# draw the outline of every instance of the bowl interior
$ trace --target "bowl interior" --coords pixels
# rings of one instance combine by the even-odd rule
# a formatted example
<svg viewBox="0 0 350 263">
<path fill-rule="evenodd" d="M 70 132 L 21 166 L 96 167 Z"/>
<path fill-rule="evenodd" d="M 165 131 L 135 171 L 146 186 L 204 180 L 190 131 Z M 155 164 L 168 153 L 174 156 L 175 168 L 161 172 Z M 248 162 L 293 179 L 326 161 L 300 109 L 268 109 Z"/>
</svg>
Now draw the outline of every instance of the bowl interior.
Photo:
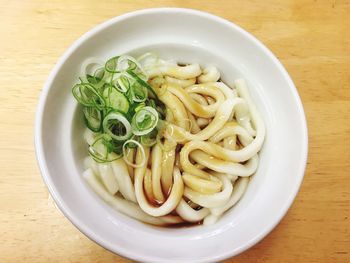
<svg viewBox="0 0 350 263">
<path fill-rule="evenodd" d="M 222 79 L 226 84 L 232 85 L 233 81 L 238 78 L 245 77 L 235 65 L 231 63 L 224 58 L 219 56 L 204 48 L 191 45 L 168 43 L 162 43 L 145 46 L 130 50 L 125 52 L 136 57 L 147 52 L 153 52 L 163 58 L 176 61 L 180 63 L 199 63 L 204 66 L 213 65 L 220 69 L 222 75 Z M 85 128 L 81 108 L 74 103 L 77 106 L 69 122 L 72 123 L 71 128 L 70 146 L 72 150 L 71 157 L 76 167 L 77 177 L 82 181 L 84 181 L 81 176 L 83 172 L 83 160 L 87 155 L 87 148 L 82 135 Z M 265 153 L 270 148 L 264 146 L 261 152 L 259 169 L 254 177 L 252 175 L 248 190 L 243 199 L 232 209 L 224 215 L 222 220 L 232 224 L 252 200 L 266 176 L 266 171 L 270 163 L 269 153 Z M 259 98 L 259 94 L 251 92 L 255 102 L 260 110 L 263 117 L 270 113 L 262 106 L 260 106 L 258 102 L 264 101 L 264 98 Z M 151 226 L 147 226 L 162 232 L 174 232 L 176 236 L 180 229 L 167 229 Z M 181 229 L 182 232 L 194 233 L 198 231 L 191 228 L 201 228 L 205 226 L 192 226 L 194 227 Z M 254 80 L 246 78 L 249 86 L 253 86 Z M 270 127 L 269 118 L 264 117 L 265 121 L 268 127 Z M 118 217 L 119 212 L 111 211 L 114 216 Z M 97 202 L 104 203 L 96 195 Z M 140 227 L 145 227 L 142 223 Z"/>
<path fill-rule="evenodd" d="M 268 50 L 247 33 L 226 21 L 204 13 L 180 9 L 154 9 L 125 15 L 102 24 L 84 36 L 72 46 L 58 64 L 47 82 L 38 115 L 38 124 L 36 134 L 36 140 L 39 163 L 45 180 L 56 202 L 69 219 L 82 231 L 92 239 L 107 248 L 124 256 L 143 261 L 162 262 L 212 261 L 236 254 L 254 244 L 264 236 L 277 224 L 292 202 L 302 180 L 306 156 L 307 140 L 305 121 L 301 104 L 293 84 L 284 69 Z M 242 77 L 246 79 L 252 97 L 266 124 L 266 139 L 260 155 L 260 163 L 257 173 L 252 177 L 247 190 L 240 202 L 213 226 L 200 226 L 178 229 L 160 228 L 141 223 L 119 213 L 108 206 L 95 195 L 82 178 L 83 160 L 88 153 L 82 137 L 84 127 L 81 112 L 71 93 L 71 88 L 78 78 L 81 64 L 87 57 L 97 57 L 105 60 L 118 54 L 138 55 L 149 51 L 157 53 L 160 57 L 184 63 L 196 62 L 203 66 L 214 65 L 220 70 L 224 82 L 231 86 L 236 78 Z"/>
</svg>

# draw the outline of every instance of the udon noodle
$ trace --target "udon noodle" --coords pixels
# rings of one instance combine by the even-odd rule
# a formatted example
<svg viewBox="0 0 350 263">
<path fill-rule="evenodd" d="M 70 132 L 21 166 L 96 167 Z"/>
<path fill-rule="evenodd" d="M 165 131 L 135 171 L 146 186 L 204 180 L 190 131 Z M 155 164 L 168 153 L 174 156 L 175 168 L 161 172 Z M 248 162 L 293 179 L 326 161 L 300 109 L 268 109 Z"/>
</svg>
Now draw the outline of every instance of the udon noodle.
<svg viewBox="0 0 350 263">
<path fill-rule="evenodd" d="M 85 160 L 85 170 L 83 175 L 91 187 L 103 200 L 122 213 L 146 223 L 165 226 L 187 222 L 208 225 L 216 222 L 241 199 L 246 190 L 251 176 L 256 172 L 259 162 L 259 152 L 263 144 L 265 133 L 264 123 L 250 96 L 245 79 L 237 79 L 231 87 L 222 82 L 219 70 L 213 66 L 202 68 L 197 64 L 178 65 L 172 62 L 161 60 L 151 54 L 146 54 L 137 60 L 138 65 L 143 69 L 148 81 L 166 108 L 165 118 L 157 128 L 158 134 L 156 143 L 150 147 L 140 143 L 124 152 L 124 157 L 104 163 L 97 162 L 89 156 Z M 91 146 L 97 134 L 87 129 L 84 135 L 85 141 Z"/>
</svg>

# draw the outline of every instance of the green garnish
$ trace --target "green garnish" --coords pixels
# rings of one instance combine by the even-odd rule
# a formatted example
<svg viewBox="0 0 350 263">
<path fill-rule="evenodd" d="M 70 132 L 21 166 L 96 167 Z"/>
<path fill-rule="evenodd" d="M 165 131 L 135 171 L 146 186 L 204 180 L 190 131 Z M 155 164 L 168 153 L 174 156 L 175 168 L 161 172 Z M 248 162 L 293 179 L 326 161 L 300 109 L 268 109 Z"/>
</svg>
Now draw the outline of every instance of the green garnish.
<svg viewBox="0 0 350 263">
<path fill-rule="evenodd" d="M 100 162 L 100 163 L 113 161 L 118 159 L 123 156 L 122 155 L 114 153 L 114 145 L 112 139 L 104 134 L 98 136 L 91 146 L 90 144 L 88 151 L 90 155 L 96 162 Z"/>
<path fill-rule="evenodd" d="M 102 118 L 102 113 L 98 108 L 94 107 L 84 107 L 83 110 L 85 123 L 87 127 L 91 130 L 95 132 L 99 132 L 101 129 L 102 122 L 103 116 Z"/>
<path fill-rule="evenodd" d="M 106 106 L 112 109 L 126 113 L 127 113 L 129 108 L 129 104 L 128 100 L 123 93 L 119 92 L 114 86 L 110 85 L 109 85 L 104 89 L 103 94 L 103 98 L 104 98 L 106 102 Z"/>
<path fill-rule="evenodd" d="M 84 120 L 86 125 L 91 131 L 95 132 L 96 138 L 94 142 L 89 146 L 89 153 L 95 161 L 102 162 L 110 162 L 123 156 L 123 149 L 144 146 L 150 147 L 157 142 L 159 120 L 164 119 L 165 106 L 159 99 L 153 88 L 147 83 L 148 79 L 147 75 L 137 60 L 130 56 L 126 55 L 111 57 L 104 65 L 100 63 L 97 69 L 79 77 L 80 82 L 72 87 L 72 94 L 83 107 Z"/>
</svg>

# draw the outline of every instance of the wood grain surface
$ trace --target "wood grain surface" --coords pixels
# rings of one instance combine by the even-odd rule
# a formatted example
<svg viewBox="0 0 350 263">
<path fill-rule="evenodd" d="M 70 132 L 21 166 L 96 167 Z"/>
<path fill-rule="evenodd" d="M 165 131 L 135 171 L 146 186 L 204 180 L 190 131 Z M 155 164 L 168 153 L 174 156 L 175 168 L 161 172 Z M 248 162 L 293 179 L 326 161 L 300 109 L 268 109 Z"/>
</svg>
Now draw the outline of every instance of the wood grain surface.
<svg viewBox="0 0 350 263">
<path fill-rule="evenodd" d="M 350 262 L 350 1 L 294 1 L 290 0 L 280 1 L 199 1 L 186 0 L 82 1 L 54 0 L 50 1 L 10 0 L 0 0 L 0 124 L 0 169 L 0 262 L 130 262 L 105 250 L 80 233 L 62 214 L 55 206 L 41 178 L 35 156 L 33 140 L 35 111 L 41 89 L 47 77 L 57 60 L 73 41 L 97 24 L 120 14 L 138 9 L 165 6 L 193 8 L 210 12 L 234 22 L 255 35 L 273 51 L 285 66 L 295 82 L 304 104 L 308 122 L 310 147 L 306 176 L 300 191 L 292 207 L 278 226 L 263 241 L 244 253 L 226 261 L 227 262 Z"/>
</svg>

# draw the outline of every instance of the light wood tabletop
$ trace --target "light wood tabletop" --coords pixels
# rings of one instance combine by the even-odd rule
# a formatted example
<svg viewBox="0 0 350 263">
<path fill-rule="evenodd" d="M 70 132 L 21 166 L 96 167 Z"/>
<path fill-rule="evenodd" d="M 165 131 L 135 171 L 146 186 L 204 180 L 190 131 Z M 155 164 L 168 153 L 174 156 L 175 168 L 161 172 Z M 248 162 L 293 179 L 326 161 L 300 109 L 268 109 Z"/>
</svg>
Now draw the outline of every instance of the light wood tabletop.
<svg viewBox="0 0 350 263">
<path fill-rule="evenodd" d="M 101 1 L 70 1 L 66 0 L 38 1 L 0 0 L 0 99 L 1 103 L 0 114 L 0 167 L 2 172 L 0 178 L 0 262 L 128 262 L 128 260 L 113 254 L 91 241 L 76 229 L 55 206 L 40 175 L 34 152 L 34 117 L 39 95 L 47 76 L 62 53 L 79 37 L 94 26 L 112 17 L 138 9 L 163 6 L 192 8 L 206 11 L 230 20 L 253 34 L 271 49 L 285 66 L 296 84 L 306 112 L 309 131 L 309 156 L 305 178 L 300 191 L 293 205 L 279 225 L 265 238 L 253 248 L 225 262 L 350 262 L 350 1 L 330 0 L 236 1 L 167 0 Z"/>
</svg>

